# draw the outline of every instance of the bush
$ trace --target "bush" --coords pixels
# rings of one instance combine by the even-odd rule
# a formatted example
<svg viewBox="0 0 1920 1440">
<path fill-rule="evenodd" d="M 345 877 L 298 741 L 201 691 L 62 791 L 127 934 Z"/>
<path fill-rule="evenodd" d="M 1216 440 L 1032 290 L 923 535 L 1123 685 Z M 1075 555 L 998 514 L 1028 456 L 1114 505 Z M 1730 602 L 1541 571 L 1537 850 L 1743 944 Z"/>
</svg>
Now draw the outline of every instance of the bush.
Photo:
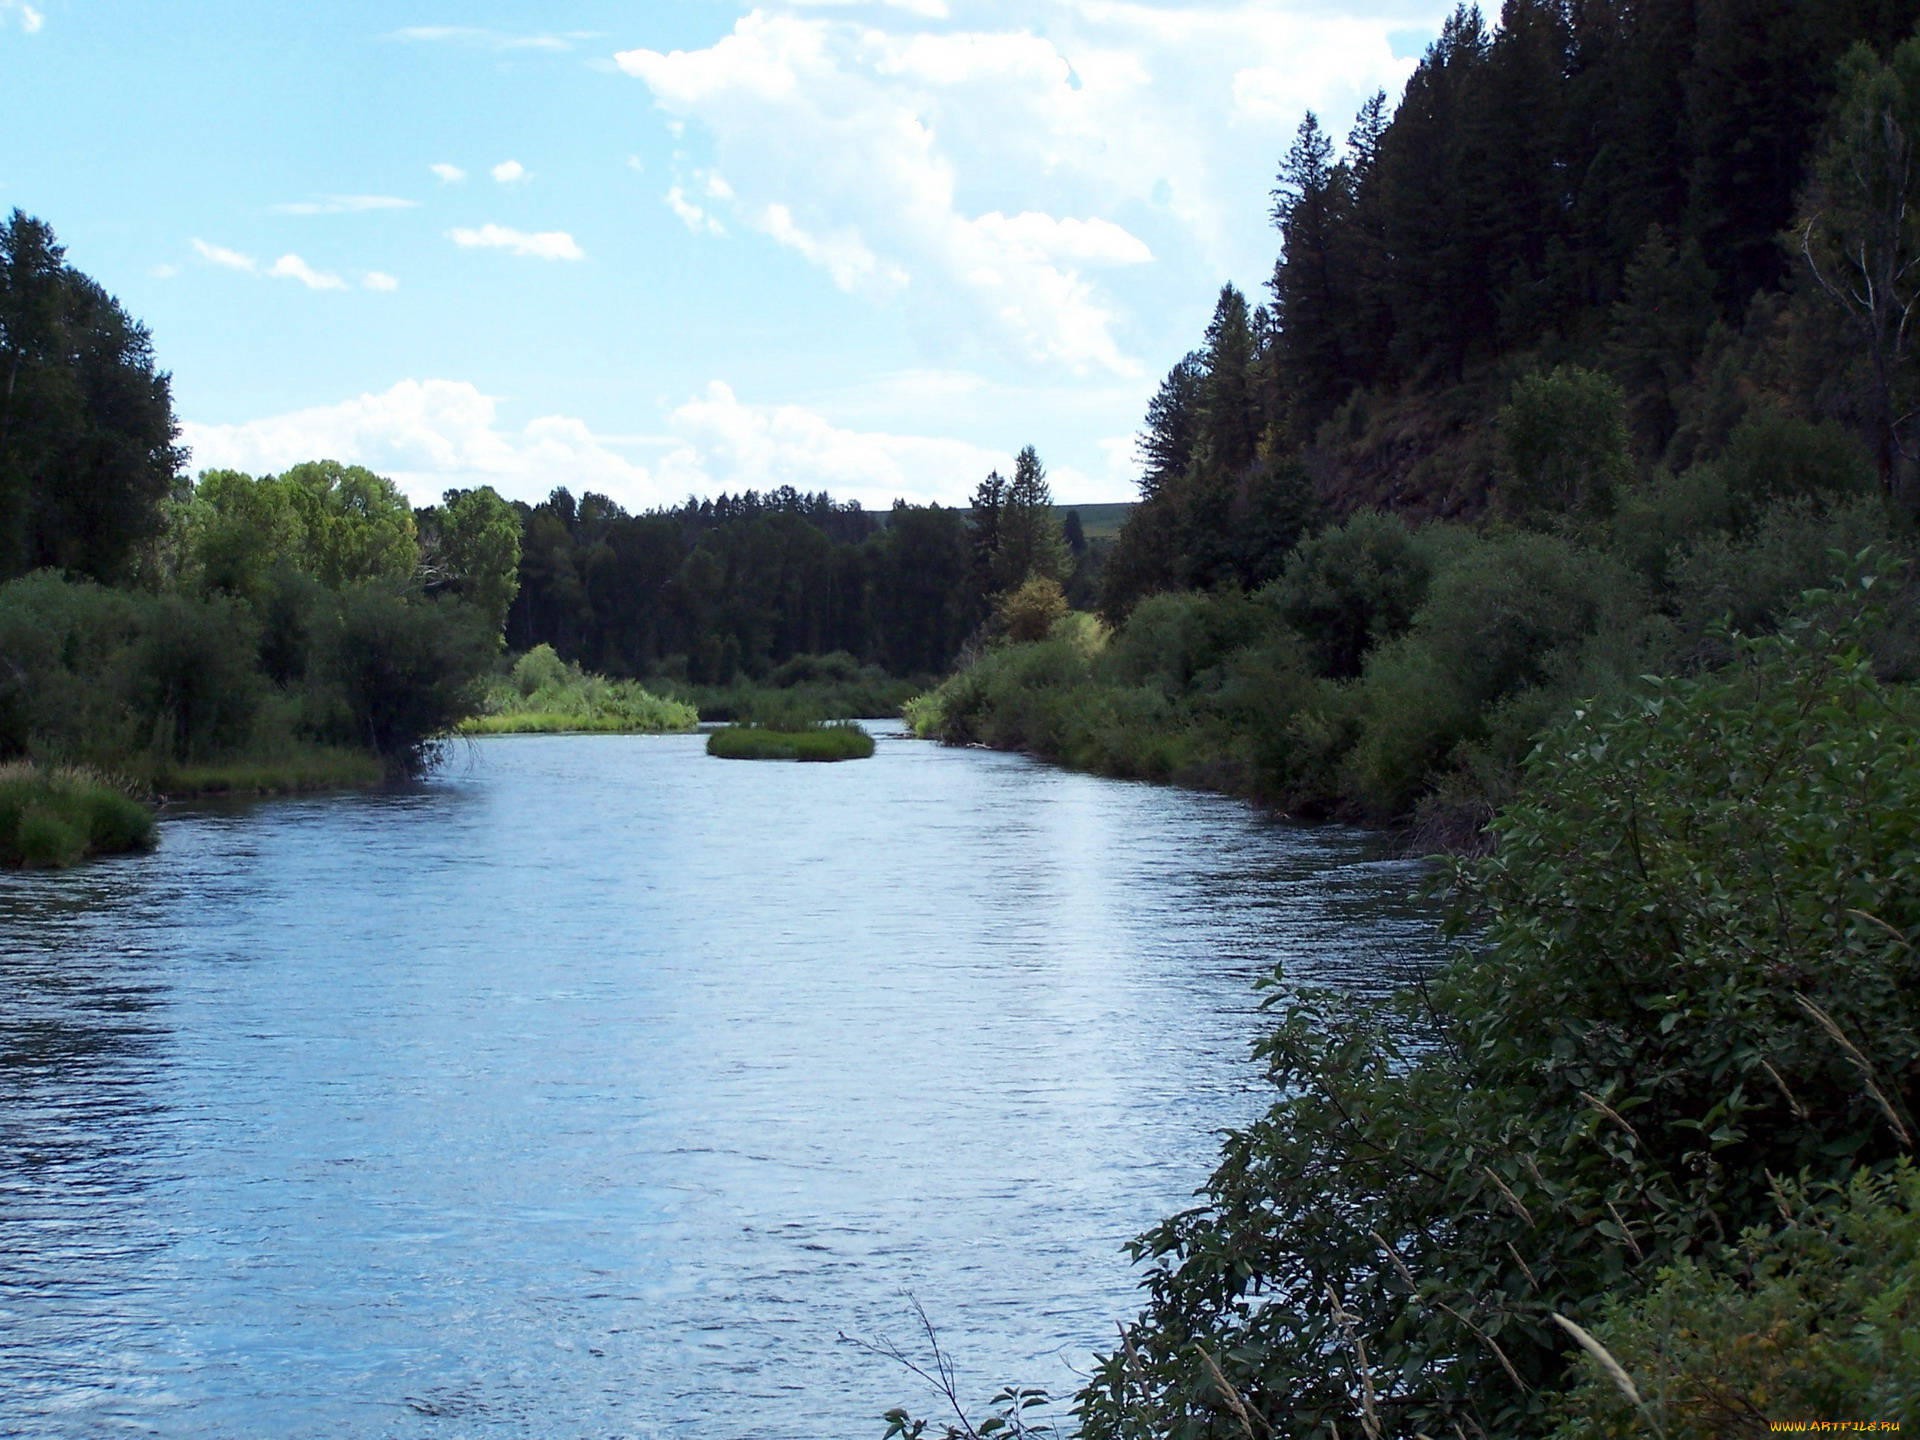
<svg viewBox="0 0 1920 1440">
<path fill-rule="evenodd" d="M 1398 516 L 1364 510 L 1303 542 L 1289 557 L 1281 579 L 1262 593 L 1305 641 L 1321 675 L 1344 679 L 1359 675 L 1365 656 L 1375 646 L 1405 633 L 1425 598 L 1432 576 L 1432 561 Z"/>
<path fill-rule="evenodd" d="M 530 697 L 544 688 L 561 688 L 580 677 L 580 670 L 562 661 L 550 644 L 542 643 L 523 654 L 515 663 L 511 672 L 513 686 L 522 697 Z"/>
<path fill-rule="evenodd" d="M 379 582 L 354 586 L 341 593 L 341 627 L 327 668 L 346 705 L 343 740 L 366 746 L 394 775 L 414 775 L 424 767 L 429 741 L 448 732 L 479 707 L 481 680 L 490 666 L 497 643 L 483 614 L 451 597 L 410 603 Z"/>
<path fill-rule="evenodd" d="M 1599 1325 L 1609 1297 L 1629 1305 L 1687 1256 L 1716 1260 L 1726 1242 L 1777 1213 L 1770 1174 L 1838 1181 L 1904 1153 L 1920 1076 L 1920 703 L 1877 682 L 1861 645 L 1868 629 L 1859 589 L 1814 598 L 1781 635 L 1740 643 L 1733 666 L 1705 677 L 1655 682 L 1629 703 L 1582 714 L 1547 734 L 1527 765 L 1524 795 L 1496 821 L 1497 854 L 1452 872 L 1475 945 L 1425 989 L 1402 997 L 1396 1020 L 1333 993 L 1276 989 L 1281 1024 L 1260 1047 L 1279 1098 L 1264 1119 L 1229 1136 L 1199 1205 L 1143 1236 L 1149 1303 L 1079 1400 L 1085 1436 L 1363 1433 L 1537 1433 L 1554 1422 L 1550 1397 L 1577 1352 L 1552 1316 Z"/>
<path fill-rule="evenodd" d="M 1533 374 L 1516 383 L 1510 402 L 1498 412 L 1498 430 L 1512 477 L 1502 495 L 1509 513 L 1525 518 L 1539 513 L 1602 516 L 1612 513 L 1615 496 L 1632 474 L 1624 391 L 1612 378 L 1574 366 L 1562 366 L 1547 374 Z"/>
<path fill-rule="evenodd" d="M 1069 609 L 1064 593 L 1057 581 L 1048 576 L 1040 575 L 1028 579 L 1017 588 L 1001 597 L 997 606 L 997 619 L 1006 637 L 1015 643 L 1029 643 L 1045 639 L 1056 623 L 1068 614 Z"/>
<path fill-rule="evenodd" d="M 250 606 L 237 598 L 216 594 L 201 598 L 168 594 L 146 599 L 141 606 L 139 637 L 130 656 L 129 694 L 142 731 L 151 737 L 152 754 L 160 761 L 183 760 L 244 745 L 262 699 L 263 679 L 257 668 L 259 630 Z"/>
</svg>

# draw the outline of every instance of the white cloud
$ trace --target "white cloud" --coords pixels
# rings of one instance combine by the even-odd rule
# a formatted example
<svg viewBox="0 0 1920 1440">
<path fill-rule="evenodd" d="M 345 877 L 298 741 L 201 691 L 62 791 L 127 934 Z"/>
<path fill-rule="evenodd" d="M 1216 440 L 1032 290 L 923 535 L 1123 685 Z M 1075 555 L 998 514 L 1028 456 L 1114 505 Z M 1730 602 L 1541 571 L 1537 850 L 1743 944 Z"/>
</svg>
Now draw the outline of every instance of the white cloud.
<svg viewBox="0 0 1920 1440">
<path fill-rule="evenodd" d="M 294 279 L 313 290 L 345 290 L 348 284 L 337 274 L 316 270 L 296 253 L 284 254 L 265 268 L 254 258 L 243 253 L 194 238 L 191 242 L 194 249 L 209 263 L 249 274 L 271 278 Z M 398 284 L 389 277 L 381 276 L 392 283 L 382 285 L 369 278 L 367 282 L 371 288 L 393 288 Z"/>
<path fill-rule="evenodd" d="M 369 271 L 362 278 L 362 284 L 365 288 L 377 291 L 394 291 L 400 286 L 398 280 L 389 274 L 379 271 Z"/>
<path fill-rule="evenodd" d="M 660 501 L 646 467 L 629 461 L 596 439 L 581 420 L 559 415 L 536 418 L 516 433 L 500 425 L 495 401 L 468 382 L 403 380 L 384 392 L 237 425 L 184 424 L 182 433 L 196 468 L 230 467 L 257 473 L 274 472 L 306 460 L 328 458 L 364 465 L 397 481 L 415 503 L 435 502 L 444 489 L 489 484 L 509 497 L 537 500 L 559 485 L 605 493 L 631 508 L 646 508 Z"/>
<path fill-rule="evenodd" d="M 32 34 L 42 29 L 45 19 L 44 13 L 21 0 L 0 0 L 0 20 L 9 15 L 16 16 L 20 29 L 25 33 Z"/>
<path fill-rule="evenodd" d="M 420 202 L 397 197 L 373 195 L 330 195 L 314 201 L 293 202 L 272 207 L 279 213 L 295 215 L 315 215 L 415 208 Z"/>
<path fill-rule="evenodd" d="M 345 283 L 338 275 L 315 271 L 297 254 L 289 253 L 278 258 L 264 273 L 270 277 L 295 279 L 309 288 L 317 290 L 338 290 L 347 288 Z"/>
<path fill-rule="evenodd" d="M 508 159 L 492 167 L 489 173 L 496 182 L 505 185 L 515 184 L 530 178 L 530 174 L 519 161 Z"/>
<path fill-rule="evenodd" d="M 438 162 L 430 165 L 428 169 L 444 183 L 456 183 L 466 179 L 466 171 L 450 163 Z"/>
<path fill-rule="evenodd" d="M 796 405 L 751 405 L 742 403 L 728 385 L 716 380 L 698 397 L 673 410 L 670 424 L 681 440 L 655 467 L 656 488 L 669 497 L 790 485 L 802 490 L 828 489 L 838 499 L 857 499 L 871 508 L 886 508 L 898 497 L 914 502 L 964 503 L 987 470 L 1011 466 L 1012 455 L 951 438 L 856 431 L 836 426 L 815 411 Z"/>
<path fill-rule="evenodd" d="M 647 85 L 676 137 L 696 126 L 713 148 L 711 171 L 731 184 L 733 216 L 824 269 L 838 287 L 882 304 L 904 295 L 930 336 L 954 331 L 988 340 L 1028 363 L 1132 376 L 1130 292 L 1159 314 L 1168 284 L 1205 286 L 1225 271 L 1257 284 L 1274 244 L 1264 223 L 1266 184 L 1305 107 L 1321 111 L 1333 129 L 1374 87 L 1396 88 L 1412 62 L 1394 59 L 1385 33 L 1404 20 L 1402 0 L 1377 0 L 1381 15 L 1263 0 L 1224 0 L 1177 9 L 1108 0 L 1066 0 L 1047 9 L 1043 34 L 1032 9 L 1009 0 L 981 0 L 967 8 L 972 30 L 926 25 L 945 5 L 918 2 L 879 10 L 814 2 L 809 11 L 753 9 L 714 45 L 691 51 L 625 50 L 616 62 Z M 1155 260 L 1182 266 L 1180 275 L 1145 280 Z"/>
<path fill-rule="evenodd" d="M 496 401 L 468 382 L 403 380 L 381 393 L 235 425 L 184 424 L 182 435 L 196 469 L 229 467 L 262 474 L 321 457 L 362 464 L 396 480 L 415 503 L 429 503 L 448 487 L 490 484 L 507 497 L 538 501 L 557 486 L 606 494 L 633 511 L 676 503 L 687 495 L 791 485 L 884 509 L 896 498 L 963 505 L 986 470 L 1011 466 L 1011 455 L 950 438 L 851 430 L 799 405 L 747 405 L 719 380 L 671 412 L 668 436 L 640 437 L 668 448 L 653 467 L 627 458 L 575 416 L 540 416 L 515 432 L 500 421 Z"/>
<path fill-rule="evenodd" d="M 239 252 L 194 238 L 191 243 L 194 248 L 204 259 L 216 265 L 239 270 L 249 273 L 258 273 L 258 263 L 254 259 Z"/>
<path fill-rule="evenodd" d="M 666 203 L 691 231 L 698 234 L 703 232 L 718 236 L 725 234 L 724 227 L 698 204 L 688 199 L 682 185 L 676 184 L 669 189 L 663 198 Z"/>
<path fill-rule="evenodd" d="M 517 35 L 478 27 L 444 26 L 419 26 L 404 28 L 394 33 L 398 38 L 415 41 L 463 44 L 491 50 L 528 50 L 557 52 L 570 50 L 572 37 L 552 34 Z"/>
<path fill-rule="evenodd" d="M 148 273 L 154 278 L 161 279 L 169 279 L 177 277 L 181 272 L 180 266 L 169 263 L 165 263 L 152 267 Z"/>
<path fill-rule="evenodd" d="M 637 173 L 644 173 L 645 169 L 644 163 L 637 154 L 629 154 L 624 161 L 626 167 Z"/>
<path fill-rule="evenodd" d="M 488 222 L 477 229 L 457 228 L 448 232 L 449 237 L 462 248 L 504 248 L 517 255 L 528 256 L 549 260 L 582 260 L 586 255 L 569 233 L 562 231 L 527 233 Z"/>
</svg>

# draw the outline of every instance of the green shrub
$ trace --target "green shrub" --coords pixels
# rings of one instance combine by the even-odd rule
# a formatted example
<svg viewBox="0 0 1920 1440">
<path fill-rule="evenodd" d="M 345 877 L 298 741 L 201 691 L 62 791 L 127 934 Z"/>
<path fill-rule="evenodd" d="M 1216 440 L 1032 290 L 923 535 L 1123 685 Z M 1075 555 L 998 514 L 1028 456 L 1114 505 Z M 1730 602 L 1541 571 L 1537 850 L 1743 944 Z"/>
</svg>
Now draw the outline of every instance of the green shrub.
<svg viewBox="0 0 1920 1440">
<path fill-rule="evenodd" d="M 341 740 L 363 745 L 396 775 L 417 773 L 425 764 L 427 745 L 479 708 L 480 682 L 491 663 L 497 643 L 482 614 L 450 597 L 411 603 L 380 582 L 353 586 L 341 593 L 341 625 L 327 668 L 347 707 Z"/>
<path fill-rule="evenodd" d="M 1872 457 L 1862 440 L 1835 421 L 1812 423 L 1791 417 L 1769 406 L 1753 412 L 1732 431 L 1718 465 L 1725 478 L 1734 526 L 1746 529 L 1771 505 L 1789 499 L 1832 500 L 1873 494 L 1878 487 Z"/>
<path fill-rule="evenodd" d="M 1005 636 L 1015 643 L 1029 643 L 1045 639 L 1056 623 L 1068 614 L 1069 608 L 1064 593 L 1056 580 L 1046 575 L 1035 575 L 1001 597 L 996 607 L 996 619 Z"/>
<path fill-rule="evenodd" d="M 513 686 L 522 697 L 530 697 L 542 689 L 566 687 L 570 681 L 577 681 L 582 673 L 577 666 L 571 666 L 560 658 L 550 644 L 542 643 L 523 654 L 513 665 L 511 675 Z"/>
<path fill-rule="evenodd" d="M 1342 679 L 1358 676 L 1368 650 L 1405 633 L 1426 596 L 1433 572 L 1431 558 L 1398 516 L 1362 510 L 1343 524 L 1323 530 L 1297 547 L 1288 559 L 1281 579 L 1262 592 L 1307 645 L 1321 674 Z"/>
<path fill-rule="evenodd" d="M 1233 652 L 1267 638 L 1279 627 L 1272 608 L 1255 602 L 1236 590 L 1209 594 L 1176 592 L 1154 595 L 1140 602 L 1104 649 L 1099 669 L 1101 678 L 1129 685 L 1155 685 L 1171 696 L 1183 694 L 1202 676 L 1220 667 Z"/>
<path fill-rule="evenodd" d="M 1630 479 L 1632 470 L 1624 391 L 1611 377 L 1574 366 L 1562 366 L 1547 374 L 1533 374 L 1516 383 L 1510 402 L 1498 412 L 1498 430 L 1513 479 L 1502 489 L 1507 511 L 1522 518 L 1539 514 L 1610 515 L 1616 494 Z"/>
</svg>

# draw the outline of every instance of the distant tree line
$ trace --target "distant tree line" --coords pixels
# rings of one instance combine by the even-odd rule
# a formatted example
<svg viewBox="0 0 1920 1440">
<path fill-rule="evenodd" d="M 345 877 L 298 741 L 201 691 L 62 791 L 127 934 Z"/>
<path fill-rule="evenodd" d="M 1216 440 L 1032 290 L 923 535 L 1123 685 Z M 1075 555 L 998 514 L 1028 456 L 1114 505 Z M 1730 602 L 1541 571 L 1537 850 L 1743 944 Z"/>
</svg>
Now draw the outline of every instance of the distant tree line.
<svg viewBox="0 0 1920 1440">
<path fill-rule="evenodd" d="M 601 495 L 555 490 L 545 503 L 516 505 L 522 527 L 518 594 L 506 619 L 507 642 L 517 651 L 548 643 L 564 658 L 609 675 L 662 675 L 707 686 L 760 676 L 797 656 L 841 652 L 899 675 L 938 675 L 948 670 L 966 642 L 996 621 L 996 600 L 1034 577 L 1092 598 L 1099 557 L 1071 514 L 1068 528 L 1056 516 L 1043 466 L 1032 446 L 1019 454 L 1011 479 L 989 474 L 967 509 L 897 504 L 883 514 L 790 487 L 722 496 L 635 515 Z"/>
</svg>

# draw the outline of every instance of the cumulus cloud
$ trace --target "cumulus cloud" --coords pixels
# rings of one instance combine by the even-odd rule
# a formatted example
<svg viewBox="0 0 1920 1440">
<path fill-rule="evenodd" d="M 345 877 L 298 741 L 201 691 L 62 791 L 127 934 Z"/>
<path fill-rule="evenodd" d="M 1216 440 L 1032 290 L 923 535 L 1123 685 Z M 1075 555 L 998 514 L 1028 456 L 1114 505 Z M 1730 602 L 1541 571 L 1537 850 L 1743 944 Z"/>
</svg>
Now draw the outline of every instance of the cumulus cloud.
<svg viewBox="0 0 1920 1440">
<path fill-rule="evenodd" d="M 1305 107 L 1323 110 L 1333 124 L 1376 87 L 1395 87 L 1411 65 L 1392 56 L 1386 16 L 1241 0 L 1177 8 L 1087 0 L 1049 8 L 1046 33 L 1036 33 L 1030 9 L 1005 0 L 981 0 L 967 9 L 968 29 L 925 24 L 946 10 L 933 2 L 856 9 L 817 2 L 804 9 L 753 10 L 712 46 L 688 51 L 626 50 L 615 57 L 622 70 L 645 83 L 676 134 L 702 135 L 733 194 L 720 210 L 817 264 L 842 289 L 882 303 L 911 291 L 915 310 L 1036 364 L 1132 376 L 1125 291 L 1127 274 L 1176 252 L 1194 278 L 1271 264 L 1263 185 Z"/>
<path fill-rule="evenodd" d="M 419 202 L 398 197 L 374 195 L 329 195 L 317 200 L 287 203 L 273 207 L 277 212 L 292 215 L 315 215 L 415 208 Z"/>
<path fill-rule="evenodd" d="M 664 453 L 652 466 L 629 459 L 575 416 L 539 416 L 516 431 L 501 421 L 495 401 L 468 382 L 403 380 L 382 393 L 235 425 L 185 424 L 182 432 L 196 468 L 229 467 L 262 474 L 318 457 L 362 464 L 396 480 L 416 504 L 432 502 L 447 488 L 489 484 L 508 497 L 537 501 L 557 486 L 603 493 L 635 511 L 675 503 L 687 495 L 791 485 L 884 509 L 896 498 L 961 505 L 988 469 L 1010 467 L 1011 455 L 950 438 L 850 430 L 802 406 L 747 404 L 719 380 L 671 412 Z"/>
<path fill-rule="evenodd" d="M 530 178 L 530 173 L 518 160 L 508 159 L 492 167 L 489 173 L 496 182 L 505 185 L 515 184 Z"/>
<path fill-rule="evenodd" d="M 274 472 L 309 459 L 328 458 L 364 465 L 396 480 L 416 504 L 434 502 L 445 489 L 489 484 L 510 497 L 538 500 L 556 485 L 608 494 L 629 507 L 646 508 L 658 499 L 646 467 L 631 462 L 596 439 L 580 419 L 556 415 L 536 418 L 515 433 L 500 424 L 495 401 L 468 382 L 403 380 L 381 393 L 236 425 L 183 424 L 182 433 L 196 468 L 230 467 L 257 473 Z"/>
<path fill-rule="evenodd" d="M 14 18 L 23 32 L 30 34 L 38 32 L 44 25 L 45 18 L 44 14 L 22 0 L 0 0 L 0 20 L 10 17 Z"/>
<path fill-rule="evenodd" d="M 562 231 L 527 233 L 488 222 L 477 229 L 457 228 L 447 232 L 450 239 L 463 248 L 497 248 L 506 249 L 517 255 L 553 260 L 582 260 L 586 255 L 569 233 Z"/>
<path fill-rule="evenodd" d="M 673 410 L 669 424 L 681 441 L 656 466 L 657 488 L 669 496 L 791 485 L 802 490 L 828 489 L 839 499 L 857 499 L 870 507 L 887 507 L 898 497 L 914 502 L 963 503 L 988 469 L 1010 467 L 1012 455 L 950 438 L 857 431 L 836 426 L 816 412 L 797 405 L 752 405 L 741 402 L 729 385 L 716 380 L 699 396 Z"/>
<path fill-rule="evenodd" d="M 430 171 L 444 183 L 456 183 L 462 181 L 466 178 L 466 172 L 459 167 L 449 163 L 437 162 L 429 166 Z"/>
<path fill-rule="evenodd" d="M 378 291 L 393 291 L 399 287 L 399 281 L 394 277 L 382 271 L 370 271 L 363 276 L 361 283 L 365 288 Z"/>
</svg>

